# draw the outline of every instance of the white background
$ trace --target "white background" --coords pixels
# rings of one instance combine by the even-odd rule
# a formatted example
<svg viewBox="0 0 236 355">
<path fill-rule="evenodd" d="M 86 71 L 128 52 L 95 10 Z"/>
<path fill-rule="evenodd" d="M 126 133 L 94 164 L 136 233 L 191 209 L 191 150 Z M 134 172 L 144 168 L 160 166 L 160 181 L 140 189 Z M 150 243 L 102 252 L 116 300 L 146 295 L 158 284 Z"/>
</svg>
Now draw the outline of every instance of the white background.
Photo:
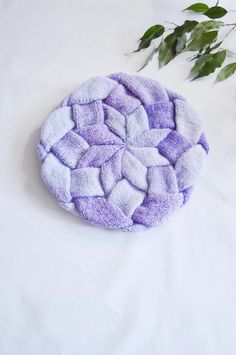
<svg viewBox="0 0 236 355">
<path fill-rule="evenodd" d="M 211 148 L 205 169 L 190 202 L 162 227 L 134 234 L 103 230 L 87 225 L 61 209 L 41 181 L 39 165 L 35 151 L 40 127 L 47 115 L 62 98 L 91 76 L 122 71 L 135 74 L 149 51 L 135 55 L 125 55 L 136 48 L 136 40 L 150 25 L 167 20 L 181 23 L 187 14 L 181 12 L 189 1 L 159 0 L 0 0 L 0 114 L 1 118 L 0 143 L 0 197 L 0 355 L 236 355 L 236 132 L 236 77 L 218 85 L 213 85 L 213 77 L 190 83 L 187 78 L 190 66 L 185 60 L 190 53 L 181 56 L 159 72 L 156 59 L 142 73 L 185 95 L 200 113 Z M 234 0 L 221 2 L 230 9 L 236 6 Z M 234 36 L 226 44 L 235 51 Z M 230 13 L 227 22 L 236 20 L 236 13 Z"/>
</svg>

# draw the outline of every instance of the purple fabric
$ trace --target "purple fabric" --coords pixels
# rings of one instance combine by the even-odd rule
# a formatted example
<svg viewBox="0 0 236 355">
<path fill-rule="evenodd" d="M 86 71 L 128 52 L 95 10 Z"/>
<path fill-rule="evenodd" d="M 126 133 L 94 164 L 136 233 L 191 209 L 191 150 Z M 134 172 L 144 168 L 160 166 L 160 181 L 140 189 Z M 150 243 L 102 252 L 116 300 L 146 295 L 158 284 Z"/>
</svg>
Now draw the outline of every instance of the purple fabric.
<svg viewBox="0 0 236 355">
<path fill-rule="evenodd" d="M 187 203 L 190 198 L 193 191 L 193 186 L 190 186 L 190 187 L 182 191 L 184 200 L 183 202 L 184 204 Z"/>
<path fill-rule="evenodd" d="M 123 85 L 119 85 L 114 89 L 104 102 L 109 106 L 113 107 L 114 108 L 122 114 L 127 115 L 134 111 L 141 103 L 140 100 L 133 96 L 128 91 Z"/>
<path fill-rule="evenodd" d="M 103 123 L 104 118 L 104 114 L 102 106 L 102 102 L 101 100 L 97 100 L 92 102 L 88 104 L 80 105 L 76 104 L 72 105 L 73 115 L 74 120 L 77 127 L 77 128 L 81 128 L 84 126 L 96 124 Z"/>
<path fill-rule="evenodd" d="M 42 177 L 49 189 L 57 198 L 61 206 L 92 224 L 105 228 L 120 229 L 126 231 L 139 231 L 162 223 L 188 201 L 195 182 L 209 149 L 207 141 L 198 118 L 182 96 L 164 87 L 155 81 L 144 77 L 118 73 L 107 77 L 93 78 L 84 83 L 73 93 L 65 98 L 48 117 L 43 126 L 39 143 L 37 148 L 42 166 Z"/>
<path fill-rule="evenodd" d="M 97 124 L 93 125 L 87 126 L 80 130 L 76 131 L 80 137 L 81 135 L 89 145 L 103 145 L 110 144 L 123 145 L 124 143 L 121 139 L 111 132 L 108 127 L 104 124 Z"/>
<path fill-rule="evenodd" d="M 168 159 L 171 163 L 175 164 L 182 154 L 191 147 L 191 144 L 182 136 L 177 132 L 173 130 L 169 134 L 166 138 L 165 138 L 159 143 L 158 148 L 159 152 Z"/>
<path fill-rule="evenodd" d="M 116 183 L 122 179 L 122 161 L 123 149 L 119 149 L 112 157 L 101 165 L 101 174 L 100 176 L 102 184 L 105 194 L 107 194 L 108 195 L 116 184 Z"/>
<path fill-rule="evenodd" d="M 125 87 L 136 97 L 145 105 L 150 105 L 154 104 L 159 101 L 168 101 L 168 95 L 165 89 L 156 81 L 139 76 L 133 76 L 123 73 L 117 73 L 119 74 L 114 74 L 109 77 L 114 79 Z"/>
<path fill-rule="evenodd" d="M 85 166 L 92 167 L 101 167 L 107 161 L 113 157 L 116 152 L 120 149 L 120 146 L 112 145 L 93 145 L 87 150 L 78 163 L 77 168 L 82 167 L 87 167 Z"/>
<path fill-rule="evenodd" d="M 178 186 L 176 177 L 175 172 L 172 166 L 157 166 L 153 167 L 148 168 L 148 196 L 155 196 L 160 195 L 173 194 L 178 193 Z"/>
<path fill-rule="evenodd" d="M 181 193 L 173 194 L 159 195 L 155 197 L 146 197 L 142 205 L 138 207 L 132 217 L 134 222 L 138 223 L 143 224 L 148 227 L 153 227 L 151 226 L 159 225 L 163 222 L 173 213 L 179 208 L 180 208 L 183 202 L 183 197 Z"/>
<path fill-rule="evenodd" d="M 77 165 L 80 158 L 82 157 L 89 147 L 88 143 L 81 137 L 74 132 L 73 131 L 69 131 L 62 139 L 55 144 L 53 145 L 51 149 L 54 154 L 60 158 L 63 163 L 71 168 L 75 168 Z"/>
<path fill-rule="evenodd" d="M 86 197 L 82 198 L 75 198 L 75 205 L 79 213 L 87 221 L 93 224 L 97 225 L 101 225 L 107 228 L 126 228 L 132 226 L 133 222 L 130 218 L 126 217 L 120 209 L 108 202 L 105 198 L 99 197 Z"/>
<path fill-rule="evenodd" d="M 175 118 L 174 120 L 175 114 L 174 106 L 173 102 L 160 102 L 146 107 L 145 108 L 149 117 L 150 127 L 151 128 L 167 128 L 174 129 L 175 127 Z"/>
<path fill-rule="evenodd" d="M 209 151 L 209 146 L 207 140 L 205 136 L 205 134 L 203 134 L 200 136 L 200 140 L 199 138 L 198 144 L 202 144 L 201 145 L 206 152 L 207 154 Z"/>
</svg>

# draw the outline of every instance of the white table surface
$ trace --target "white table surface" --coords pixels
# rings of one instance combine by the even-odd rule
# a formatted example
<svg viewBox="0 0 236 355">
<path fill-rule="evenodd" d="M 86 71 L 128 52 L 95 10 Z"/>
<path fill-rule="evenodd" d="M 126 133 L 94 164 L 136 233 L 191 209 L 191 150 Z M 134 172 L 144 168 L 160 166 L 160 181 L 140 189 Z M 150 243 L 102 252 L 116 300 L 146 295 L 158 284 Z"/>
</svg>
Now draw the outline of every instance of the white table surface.
<svg viewBox="0 0 236 355">
<path fill-rule="evenodd" d="M 158 72 L 156 59 L 142 73 L 185 95 L 200 113 L 211 148 L 204 172 L 189 203 L 162 227 L 139 233 L 114 232 L 91 227 L 61 209 L 41 181 L 39 165 L 35 151 L 40 127 L 50 110 L 66 95 L 91 76 L 123 71 L 134 74 L 148 53 L 131 56 L 124 55 L 136 48 L 136 40 L 148 26 L 166 20 L 181 23 L 186 15 L 180 12 L 190 2 L 169 0 L 99 0 L 0 0 L 0 103 L 1 131 L 0 146 L 1 164 L 0 183 L 1 189 L 0 222 L 0 355 L 225 355 L 236 354 L 236 109 L 236 77 L 214 86 L 212 77 L 191 83 L 186 79 L 191 65 L 182 56 Z M 229 8 L 235 7 L 235 1 L 224 0 L 224 5 Z M 236 51 L 232 38 L 227 45 Z M 236 17 L 235 13 L 230 13 L 229 21 Z"/>
</svg>

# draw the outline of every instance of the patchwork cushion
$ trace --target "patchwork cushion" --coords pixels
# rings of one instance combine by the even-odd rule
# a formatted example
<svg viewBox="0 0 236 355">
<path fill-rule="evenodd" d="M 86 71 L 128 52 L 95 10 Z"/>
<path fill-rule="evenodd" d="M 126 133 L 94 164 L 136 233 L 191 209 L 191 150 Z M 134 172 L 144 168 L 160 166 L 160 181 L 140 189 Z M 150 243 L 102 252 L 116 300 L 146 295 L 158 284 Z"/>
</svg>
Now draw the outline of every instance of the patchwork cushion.
<svg viewBox="0 0 236 355">
<path fill-rule="evenodd" d="M 41 170 L 43 179 L 48 188 L 56 197 L 63 208 L 97 226 L 128 231 L 137 231 L 159 225 L 188 201 L 209 149 L 199 118 L 187 101 L 180 95 L 165 88 L 156 81 L 142 77 L 121 73 L 103 77 L 92 78 L 79 87 L 75 92 L 65 98 L 49 116 L 42 128 L 38 151 L 42 166 Z"/>
</svg>

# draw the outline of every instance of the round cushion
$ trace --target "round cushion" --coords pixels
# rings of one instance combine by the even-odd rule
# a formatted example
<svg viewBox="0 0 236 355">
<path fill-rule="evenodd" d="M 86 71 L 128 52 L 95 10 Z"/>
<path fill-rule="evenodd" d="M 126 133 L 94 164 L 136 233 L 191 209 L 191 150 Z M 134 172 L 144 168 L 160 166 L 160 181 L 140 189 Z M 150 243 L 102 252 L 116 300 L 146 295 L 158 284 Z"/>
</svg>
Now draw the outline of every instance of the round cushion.
<svg viewBox="0 0 236 355">
<path fill-rule="evenodd" d="M 127 231 L 136 231 L 159 225 L 184 204 L 188 199 L 208 152 L 208 145 L 198 117 L 187 101 L 180 95 L 165 88 L 156 81 L 143 77 L 119 73 L 104 77 L 95 77 L 85 82 L 74 92 L 63 100 L 49 115 L 42 128 L 38 151 L 42 165 L 41 170 L 43 179 L 48 188 L 57 198 L 61 206 L 92 224 L 106 228 L 121 229 Z"/>
</svg>

